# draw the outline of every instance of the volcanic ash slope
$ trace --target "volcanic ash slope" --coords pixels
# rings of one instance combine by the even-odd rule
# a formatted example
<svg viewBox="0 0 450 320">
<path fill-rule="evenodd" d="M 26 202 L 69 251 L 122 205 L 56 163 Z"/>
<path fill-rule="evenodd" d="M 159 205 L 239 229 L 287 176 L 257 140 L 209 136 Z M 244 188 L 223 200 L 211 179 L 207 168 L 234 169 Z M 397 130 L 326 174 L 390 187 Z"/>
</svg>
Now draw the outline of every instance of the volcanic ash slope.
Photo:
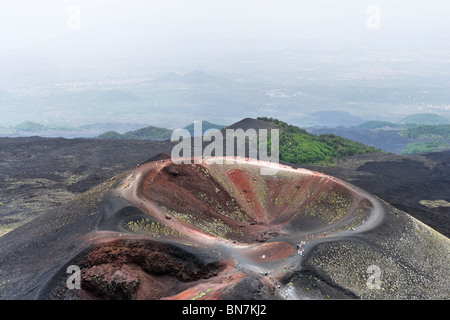
<svg viewBox="0 0 450 320">
<path fill-rule="evenodd" d="M 115 177 L 60 207 L 0 237 L 0 298 L 5 299 L 326 299 L 358 298 L 365 299 L 448 299 L 450 243 L 448 238 L 370 194 L 336 178 L 315 172 L 243 158 L 228 159 L 230 163 L 221 163 L 219 158 L 197 159 L 197 163 L 176 165 L 168 158 L 161 157 Z M 276 168 L 277 172 L 270 175 L 261 175 L 261 168 Z M 80 289 L 71 286 L 79 280 Z M 80 270 L 80 274 L 72 274 L 73 270 Z"/>
</svg>

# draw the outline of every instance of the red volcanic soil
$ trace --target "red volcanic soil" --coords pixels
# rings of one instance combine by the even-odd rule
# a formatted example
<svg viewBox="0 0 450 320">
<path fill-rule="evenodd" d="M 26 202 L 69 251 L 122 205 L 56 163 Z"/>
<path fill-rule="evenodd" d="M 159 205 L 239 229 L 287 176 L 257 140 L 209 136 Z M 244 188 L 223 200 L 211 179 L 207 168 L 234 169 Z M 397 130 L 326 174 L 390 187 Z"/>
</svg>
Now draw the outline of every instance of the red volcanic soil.
<svg viewBox="0 0 450 320">
<path fill-rule="evenodd" d="M 169 245 L 150 241 L 144 238 L 135 238 L 133 239 L 116 239 L 104 241 L 93 248 L 75 264 L 83 268 L 82 274 L 83 290 L 87 297 L 107 299 L 158 299 L 169 296 L 184 289 L 188 289 L 196 284 L 199 280 L 213 277 L 225 268 L 225 264 L 217 261 L 205 262 L 193 255 Z"/>
<path fill-rule="evenodd" d="M 244 203 L 249 204 L 249 208 L 247 212 L 256 222 L 266 224 L 268 221 L 268 217 L 263 207 L 260 202 L 257 198 L 253 189 L 253 185 L 251 181 L 252 177 L 246 172 L 239 169 L 233 169 L 228 171 L 227 170 L 227 175 L 233 184 L 241 193 L 244 199 Z"/>
<path fill-rule="evenodd" d="M 270 272 L 272 281 L 280 281 L 289 268 L 299 263 L 302 259 L 297 246 L 308 237 L 318 243 L 326 231 L 327 239 L 344 237 L 349 234 L 348 225 L 361 226 L 361 230 L 371 228 L 379 222 L 378 212 L 374 208 L 374 199 L 337 179 L 319 173 L 246 159 L 237 159 L 231 164 L 218 164 L 206 158 L 201 164 L 175 164 L 163 157 L 139 166 L 115 178 L 92 193 L 84 195 L 58 214 L 64 218 L 77 217 L 61 224 L 65 231 L 60 235 L 66 240 L 54 243 L 53 251 L 36 251 L 36 255 L 54 254 L 47 262 L 47 271 L 34 277 L 47 284 L 37 292 L 23 290 L 18 296 L 47 298 L 110 299 L 214 299 L 242 297 L 242 286 L 254 294 L 274 299 L 274 291 L 267 288 L 262 271 Z M 81 270 L 81 290 L 68 290 L 65 285 L 67 265 L 78 265 Z M 260 174 L 260 168 L 266 166 L 279 168 L 277 174 L 265 176 Z M 101 199 L 96 208 L 85 205 L 94 199 Z M 48 233 L 36 230 L 36 235 L 47 237 Z M 57 221 L 49 216 L 47 222 Z"/>
<path fill-rule="evenodd" d="M 127 229 L 140 235 L 139 240 L 109 240 L 84 256 L 79 264 L 86 266 L 83 275 L 86 296 L 104 298 L 151 299 L 219 299 L 224 291 L 229 293 L 236 285 L 250 274 L 260 274 L 261 270 L 268 270 L 277 277 L 283 277 L 283 267 L 300 257 L 296 247 L 306 236 L 316 234 L 318 239 L 324 230 L 338 234 L 339 227 L 351 221 L 355 226 L 370 201 L 338 180 L 314 172 L 288 169 L 280 166 L 280 172 L 275 175 L 263 177 L 258 174 L 258 165 L 247 160 L 233 164 L 217 165 L 204 160 L 202 164 L 175 165 L 168 159 L 160 159 L 135 168 L 116 191 L 139 208 L 147 218 L 128 219 L 136 228 Z M 188 259 L 185 245 L 195 252 Z M 214 261 L 207 264 L 203 259 Z"/>
</svg>

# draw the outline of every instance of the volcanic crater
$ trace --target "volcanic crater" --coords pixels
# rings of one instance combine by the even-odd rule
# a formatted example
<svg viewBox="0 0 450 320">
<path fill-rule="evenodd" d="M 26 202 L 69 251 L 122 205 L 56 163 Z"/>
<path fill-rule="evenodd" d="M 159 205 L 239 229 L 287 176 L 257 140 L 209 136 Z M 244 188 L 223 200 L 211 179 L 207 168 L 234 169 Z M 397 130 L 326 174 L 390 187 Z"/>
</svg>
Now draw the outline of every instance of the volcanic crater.
<svg viewBox="0 0 450 320">
<path fill-rule="evenodd" d="M 194 298 L 207 290 L 208 296 L 220 296 L 232 285 L 243 278 L 263 274 L 274 274 L 274 281 L 280 281 L 279 277 L 287 265 L 298 264 L 302 253 L 296 245 L 307 239 L 319 241 L 325 237 L 344 236 L 351 226 L 356 227 L 368 222 L 370 216 L 376 214 L 371 200 L 363 193 L 334 178 L 319 173 L 270 164 L 245 158 L 233 158 L 232 164 L 227 164 L 227 159 L 192 159 L 192 163 L 177 165 L 168 158 L 147 163 L 129 172 L 118 187 L 114 189 L 111 196 L 125 199 L 130 204 L 108 214 L 109 218 L 103 220 L 97 233 L 94 247 L 78 260 L 70 263 L 82 266 L 83 297 L 115 299 L 120 298 L 158 299 L 163 298 Z M 266 166 L 277 167 L 277 172 L 272 175 L 261 175 L 260 170 Z M 111 232 L 121 232 L 121 240 L 111 239 Z"/>
<path fill-rule="evenodd" d="M 55 217 L 73 216 L 76 222 L 53 225 L 54 229 L 65 228 L 63 234 L 49 246 L 51 230 L 35 232 L 35 237 L 22 242 L 21 249 L 29 242 L 36 243 L 34 257 L 45 265 L 45 271 L 37 272 L 28 264 L 3 256 L 2 261 L 11 274 L 13 268 L 18 266 L 22 275 L 29 275 L 33 272 L 33 280 L 27 282 L 27 277 L 16 276 L 0 290 L 4 297 L 19 297 L 49 299 L 264 299 L 300 298 L 302 289 L 293 287 L 293 283 L 311 283 L 311 274 L 321 288 L 319 296 L 355 297 L 312 267 L 308 269 L 309 280 L 305 280 L 304 265 L 321 244 L 354 241 L 365 244 L 364 234 L 383 225 L 386 206 L 370 194 L 336 178 L 316 172 L 245 158 L 213 158 L 192 159 L 192 163 L 176 164 L 168 157 L 158 157 L 122 174 L 74 200 L 71 205 L 42 219 L 51 224 Z M 81 289 L 72 291 L 67 285 L 67 266 L 76 265 L 80 268 Z M 95 203 L 95 208 L 83 208 L 78 204 L 85 203 L 88 198 Z M 263 168 L 277 169 L 269 175 L 260 174 Z M 14 236 L 12 232 L 4 236 L 5 241 Z M 12 258 L 15 248 L 11 245 L 9 252 Z M 44 255 L 52 255 L 47 259 L 42 262 Z M 14 284 L 16 289 L 8 291 Z"/>
</svg>

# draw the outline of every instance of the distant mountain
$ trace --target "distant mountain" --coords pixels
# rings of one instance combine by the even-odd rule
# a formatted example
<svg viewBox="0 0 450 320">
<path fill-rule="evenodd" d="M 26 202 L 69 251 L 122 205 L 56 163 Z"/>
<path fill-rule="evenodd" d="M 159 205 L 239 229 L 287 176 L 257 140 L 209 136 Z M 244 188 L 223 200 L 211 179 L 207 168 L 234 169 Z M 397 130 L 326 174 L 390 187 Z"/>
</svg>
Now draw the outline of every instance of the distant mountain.
<svg viewBox="0 0 450 320">
<path fill-rule="evenodd" d="M 319 128 L 307 129 L 312 133 L 317 135 L 328 134 L 332 134 L 362 143 L 366 145 L 381 149 L 386 152 L 390 152 L 400 154 L 402 149 L 409 143 L 413 141 L 407 137 L 399 135 L 399 130 L 380 130 L 380 128 L 370 129 L 366 129 L 358 127 L 338 127 L 336 128 Z"/>
<path fill-rule="evenodd" d="M 154 80 L 151 81 L 159 83 L 176 82 L 181 82 L 182 78 L 183 80 L 183 75 L 180 73 L 172 72 L 169 72 L 165 73 Z"/>
<path fill-rule="evenodd" d="M 109 122 L 105 123 L 97 123 L 80 126 L 79 128 L 83 130 L 98 131 L 101 133 L 114 130 L 115 131 L 124 133 L 125 132 L 136 130 L 145 127 L 145 124 L 133 123 L 110 122 Z"/>
<path fill-rule="evenodd" d="M 357 127 L 364 129 L 370 130 L 384 128 L 400 128 L 404 127 L 403 125 L 386 121 L 382 121 L 375 120 L 371 121 L 368 121 L 361 124 Z"/>
<path fill-rule="evenodd" d="M 151 140 L 155 139 L 160 140 L 170 139 L 173 130 L 151 126 L 143 128 L 121 134 L 115 131 L 108 131 L 96 137 L 99 139 L 128 139 L 147 140 Z"/>
<path fill-rule="evenodd" d="M 357 126 L 367 121 L 364 118 L 357 116 L 351 114 L 347 112 L 338 110 L 327 110 L 325 111 L 320 111 L 309 114 L 312 118 L 312 122 L 317 126 L 330 127 L 347 126 L 345 127 L 352 126 Z"/>
<path fill-rule="evenodd" d="M 123 139 L 123 135 L 115 131 L 108 131 L 104 133 L 98 136 L 97 135 L 97 139 Z"/>
<path fill-rule="evenodd" d="M 280 129 L 275 124 L 265 120 L 269 118 L 259 118 L 255 119 L 251 118 L 246 118 L 229 126 L 223 129 L 232 129 L 236 130 L 238 129 L 242 129 L 245 131 L 249 129 L 253 129 L 257 130 L 264 129 Z"/>
<path fill-rule="evenodd" d="M 19 131 L 31 133 L 49 133 L 54 132 L 71 131 L 75 131 L 80 130 L 80 128 L 71 126 L 72 125 L 64 124 L 58 124 L 44 125 L 31 121 L 25 121 L 15 126 L 14 129 L 15 129 Z"/>
<path fill-rule="evenodd" d="M 411 127 L 401 131 L 400 134 L 406 136 L 410 138 L 417 139 L 445 139 L 450 140 L 450 124 L 444 124 L 442 125 L 423 125 Z"/>
<path fill-rule="evenodd" d="M 410 115 L 398 122 L 401 124 L 409 124 L 428 125 L 449 124 L 450 124 L 450 119 L 447 117 L 442 116 L 437 114 L 427 113 L 423 113 L 419 114 L 416 114 Z"/>
<path fill-rule="evenodd" d="M 40 132 L 47 131 L 49 128 L 47 126 L 31 121 L 25 121 L 15 126 L 16 131 L 17 130 L 29 132 Z"/>
<path fill-rule="evenodd" d="M 279 159 L 285 162 L 289 162 L 294 164 L 305 163 L 323 164 L 328 165 L 332 163 L 334 159 L 359 154 L 375 152 L 380 152 L 381 150 L 337 136 L 328 134 L 319 136 L 314 135 L 296 126 L 290 125 L 277 119 L 261 117 L 256 119 L 252 118 L 246 118 L 229 126 L 221 128 L 223 138 L 225 139 L 223 145 L 223 154 L 227 156 L 227 151 L 229 141 L 226 140 L 225 129 L 236 130 L 241 129 L 245 131 L 252 129 L 256 130 L 257 135 L 261 129 L 269 130 L 274 129 L 279 129 Z M 248 158 L 253 156 L 249 153 L 248 144 L 245 147 L 245 154 Z M 208 141 L 203 141 L 203 148 L 209 145 Z M 270 131 L 268 131 L 268 138 L 270 144 L 271 138 Z M 235 156 L 237 151 L 235 146 Z M 268 151 L 270 152 L 270 146 Z"/>
<path fill-rule="evenodd" d="M 172 130 L 164 128 L 162 128 L 151 126 L 150 126 L 136 130 L 124 133 L 123 135 L 125 139 L 168 139 L 170 138 L 172 134 Z"/>
<path fill-rule="evenodd" d="M 206 121 L 202 121 L 202 134 L 206 133 L 204 132 L 210 129 L 215 129 L 219 130 L 225 127 L 224 125 L 220 125 L 216 124 Z M 195 132 L 194 131 L 194 123 L 193 123 L 183 128 L 190 132 L 191 136 L 194 136 Z"/>
<path fill-rule="evenodd" d="M 146 127 L 135 130 L 126 132 L 121 134 L 114 130 L 110 130 L 103 133 L 97 136 L 96 138 L 101 139 L 137 139 L 141 140 L 152 139 L 159 139 L 157 140 L 166 139 L 170 139 L 173 131 L 169 129 L 151 126 Z M 216 124 L 206 121 L 202 121 L 202 135 L 206 130 L 213 129 L 221 130 L 225 126 Z M 188 130 L 192 137 L 194 134 L 194 123 L 182 128 Z"/>
<path fill-rule="evenodd" d="M 116 137 L 122 135 L 117 132 L 126 132 L 144 127 L 144 124 L 130 123 L 97 123 L 78 126 L 74 126 L 70 124 L 42 124 L 32 121 L 27 120 L 13 127 L 4 127 L 0 128 L 0 135 L 5 136 L 25 136 L 36 135 L 44 137 L 62 137 L 66 138 L 91 137 L 95 137 L 101 134 L 105 134 L 105 137 L 109 136 L 112 137 L 112 130 L 116 131 Z"/>
</svg>

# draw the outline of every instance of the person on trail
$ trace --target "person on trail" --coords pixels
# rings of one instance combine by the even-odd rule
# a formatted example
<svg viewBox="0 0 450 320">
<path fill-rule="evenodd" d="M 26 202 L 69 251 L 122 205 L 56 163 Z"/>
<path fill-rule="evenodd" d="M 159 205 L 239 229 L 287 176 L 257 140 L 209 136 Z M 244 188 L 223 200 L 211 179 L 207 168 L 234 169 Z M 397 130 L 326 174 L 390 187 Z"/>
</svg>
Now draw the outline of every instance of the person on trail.
<svg viewBox="0 0 450 320">
<path fill-rule="evenodd" d="M 324 237 L 326 237 L 326 232 L 324 232 Z"/>
</svg>

